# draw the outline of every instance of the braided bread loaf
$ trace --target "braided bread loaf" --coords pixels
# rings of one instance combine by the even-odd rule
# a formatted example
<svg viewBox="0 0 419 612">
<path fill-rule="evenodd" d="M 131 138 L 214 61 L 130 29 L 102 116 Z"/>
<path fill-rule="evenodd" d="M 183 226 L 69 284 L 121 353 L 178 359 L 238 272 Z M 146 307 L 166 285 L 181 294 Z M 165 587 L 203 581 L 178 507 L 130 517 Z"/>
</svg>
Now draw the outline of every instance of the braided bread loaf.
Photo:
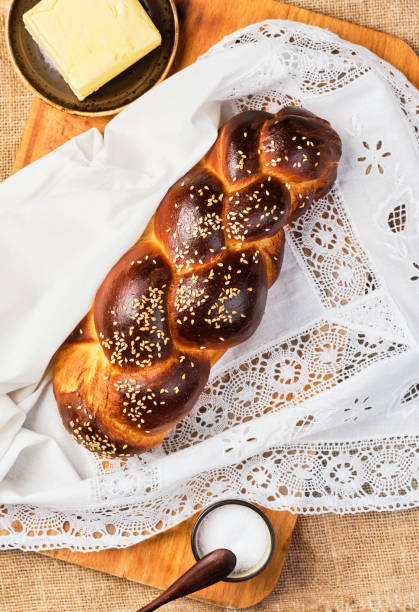
<svg viewBox="0 0 419 612">
<path fill-rule="evenodd" d="M 313 200 L 325 194 L 334 182 L 341 153 L 340 139 L 328 122 L 303 109 L 288 107 L 275 114 L 249 111 L 238 115 L 225 124 L 208 155 L 168 191 L 142 237 L 109 272 L 99 289 L 91 310 L 58 351 L 55 358 L 54 391 L 64 425 L 79 443 L 102 456 L 126 456 L 142 452 L 160 443 L 175 425 L 189 413 L 207 382 L 211 366 L 228 348 L 249 338 L 258 326 L 264 311 L 268 287 L 274 282 L 280 270 L 284 243 L 283 226 L 305 211 Z"/>
</svg>

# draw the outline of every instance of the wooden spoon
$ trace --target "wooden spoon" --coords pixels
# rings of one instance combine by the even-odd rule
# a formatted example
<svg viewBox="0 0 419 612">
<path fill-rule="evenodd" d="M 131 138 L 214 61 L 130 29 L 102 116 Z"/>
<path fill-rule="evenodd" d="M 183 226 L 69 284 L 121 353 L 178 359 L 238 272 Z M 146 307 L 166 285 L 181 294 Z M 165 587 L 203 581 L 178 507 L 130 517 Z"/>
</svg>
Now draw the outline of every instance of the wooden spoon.
<svg viewBox="0 0 419 612">
<path fill-rule="evenodd" d="M 212 585 L 226 577 L 232 572 L 236 564 L 236 557 L 233 552 L 227 549 L 216 549 L 200 559 L 199 561 L 188 570 L 165 591 L 154 600 L 136 612 L 151 612 L 163 605 L 171 601 Z"/>
</svg>

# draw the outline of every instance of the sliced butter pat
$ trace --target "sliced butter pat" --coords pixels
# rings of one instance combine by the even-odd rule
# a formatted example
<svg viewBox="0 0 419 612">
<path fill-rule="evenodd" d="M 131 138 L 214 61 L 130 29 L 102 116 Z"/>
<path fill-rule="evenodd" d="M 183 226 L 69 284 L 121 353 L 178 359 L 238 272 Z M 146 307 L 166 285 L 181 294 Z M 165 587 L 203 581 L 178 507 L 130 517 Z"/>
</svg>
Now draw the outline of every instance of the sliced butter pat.
<svg viewBox="0 0 419 612">
<path fill-rule="evenodd" d="M 161 35 L 138 0 L 42 0 L 23 15 L 24 24 L 31 35 L 59 71 L 78 98 L 82 100 L 161 44 Z"/>
</svg>

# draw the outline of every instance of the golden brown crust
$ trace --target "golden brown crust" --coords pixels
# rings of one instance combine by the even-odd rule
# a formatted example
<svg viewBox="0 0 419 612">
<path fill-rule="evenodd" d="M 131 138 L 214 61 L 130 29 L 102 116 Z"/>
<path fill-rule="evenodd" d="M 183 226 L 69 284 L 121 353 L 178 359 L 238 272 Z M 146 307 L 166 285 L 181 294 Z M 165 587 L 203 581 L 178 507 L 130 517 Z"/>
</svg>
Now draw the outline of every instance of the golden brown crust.
<svg viewBox="0 0 419 612">
<path fill-rule="evenodd" d="M 172 281 L 171 268 L 161 250 L 151 241 L 137 243 L 127 252 L 114 267 L 111 274 L 107 276 L 98 291 L 94 303 L 94 322 L 101 346 L 110 363 L 128 371 L 152 366 L 164 361 L 171 355 L 174 349 L 169 328 L 167 312 L 168 295 Z"/>
<path fill-rule="evenodd" d="M 232 346 L 244 341 L 252 335 L 261 320 L 265 307 L 268 284 L 266 265 L 259 249 L 250 248 L 237 251 L 228 251 L 213 265 L 202 266 L 200 270 L 195 270 L 184 274 L 174 281 L 169 300 L 172 305 L 173 328 L 175 329 L 178 343 L 191 347 L 198 347 L 202 351 L 206 349 L 218 349 Z"/>
<path fill-rule="evenodd" d="M 303 109 L 288 107 L 275 114 L 253 111 L 237 115 L 222 127 L 216 142 L 203 160 L 174 185 L 167 193 L 143 235 L 109 272 L 98 291 L 92 308 L 59 350 L 55 358 L 54 391 L 64 425 L 80 444 L 104 456 L 126 456 L 144 451 L 158 444 L 192 408 L 206 384 L 211 366 L 228 348 L 249 338 L 260 323 L 265 306 L 267 291 L 280 273 L 285 241 L 283 227 L 306 210 L 313 200 L 327 192 L 334 182 L 341 151 L 340 139 L 328 122 Z"/>
</svg>

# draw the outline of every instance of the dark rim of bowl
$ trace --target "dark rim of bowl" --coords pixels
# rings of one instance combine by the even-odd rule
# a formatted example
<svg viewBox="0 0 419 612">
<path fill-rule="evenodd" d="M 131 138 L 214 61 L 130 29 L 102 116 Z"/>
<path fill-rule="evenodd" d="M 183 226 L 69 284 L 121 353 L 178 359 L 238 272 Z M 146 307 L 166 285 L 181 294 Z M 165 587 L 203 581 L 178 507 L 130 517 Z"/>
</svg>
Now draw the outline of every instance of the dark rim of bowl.
<svg viewBox="0 0 419 612">
<path fill-rule="evenodd" d="M 202 512 L 194 524 L 191 535 L 191 542 L 192 552 L 197 562 L 201 559 L 198 553 L 196 542 L 198 530 L 204 518 L 211 512 L 218 507 L 232 504 L 245 506 L 253 510 L 263 519 L 269 530 L 271 541 L 270 551 L 268 557 L 261 567 L 252 573 L 245 576 L 234 578 L 225 577 L 221 582 L 239 582 L 246 581 L 259 575 L 267 566 L 271 560 L 275 549 L 275 534 L 271 522 L 264 512 L 254 504 L 243 500 L 235 499 L 227 499 L 211 505 Z"/>
<path fill-rule="evenodd" d="M 9 56 L 16 72 L 27 87 L 39 98 L 51 106 L 67 113 L 82 116 L 90 117 L 111 116 L 117 114 L 131 104 L 134 100 L 116 108 L 103 111 L 85 111 L 68 108 L 53 101 L 38 91 L 26 77 L 20 68 L 19 64 L 16 59 L 11 41 L 10 24 L 12 14 L 16 0 L 12 0 L 9 7 L 7 15 L 5 32 L 6 38 L 6 42 Z M 173 64 L 178 46 L 179 38 L 179 20 L 176 6 L 174 0 L 168 0 L 172 10 L 174 25 L 174 37 L 172 50 L 166 66 L 161 76 L 153 85 L 150 89 L 164 80 Z"/>
</svg>

